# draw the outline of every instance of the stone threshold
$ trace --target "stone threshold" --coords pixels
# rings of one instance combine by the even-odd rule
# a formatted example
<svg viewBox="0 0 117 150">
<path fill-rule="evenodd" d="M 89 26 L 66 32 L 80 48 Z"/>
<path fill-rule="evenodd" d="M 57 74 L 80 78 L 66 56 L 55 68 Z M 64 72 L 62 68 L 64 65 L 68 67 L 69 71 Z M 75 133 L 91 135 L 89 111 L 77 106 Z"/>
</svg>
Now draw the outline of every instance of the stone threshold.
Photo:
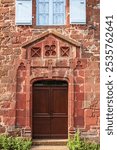
<svg viewBox="0 0 117 150">
<path fill-rule="evenodd" d="M 40 146 L 38 145 L 42 146 L 40 145 L 45 146 L 47 145 L 50 146 L 48 145 L 53 146 L 66 146 L 67 144 L 68 139 L 35 139 L 31 142 L 33 142 L 33 146 Z"/>
<path fill-rule="evenodd" d="M 70 150 L 66 147 L 68 146 L 49 146 L 45 145 L 47 146 L 32 146 L 31 150 Z"/>
</svg>

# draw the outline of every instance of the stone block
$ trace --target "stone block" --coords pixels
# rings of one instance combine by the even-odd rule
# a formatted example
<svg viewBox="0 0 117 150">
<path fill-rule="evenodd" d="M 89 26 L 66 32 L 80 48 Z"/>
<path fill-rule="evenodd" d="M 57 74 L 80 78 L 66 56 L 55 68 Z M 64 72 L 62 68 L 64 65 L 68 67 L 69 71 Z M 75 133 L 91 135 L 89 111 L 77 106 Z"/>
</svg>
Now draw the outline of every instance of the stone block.
<svg viewBox="0 0 117 150">
<path fill-rule="evenodd" d="M 84 101 L 84 93 L 80 93 L 79 92 L 75 93 L 75 94 L 77 101 Z"/>
<path fill-rule="evenodd" d="M 93 115 L 93 110 L 91 109 L 85 109 L 85 116 L 88 117 L 92 117 Z"/>
<path fill-rule="evenodd" d="M 15 1 L 13 0 L 1 0 L 2 5 L 3 4 L 8 3 L 13 3 Z"/>
<path fill-rule="evenodd" d="M 100 67 L 100 63 L 98 62 L 89 62 L 88 65 L 88 69 L 99 69 Z"/>
<path fill-rule="evenodd" d="M 84 109 L 89 108 L 90 108 L 91 104 L 91 101 L 84 101 L 83 109 L 84 107 Z"/>
<path fill-rule="evenodd" d="M 10 106 L 11 102 L 5 101 L 3 101 L 0 105 L 3 110 L 3 108 L 6 109 L 10 108 Z"/>
<path fill-rule="evenodd" d="M 8 74 L 8 70 L 4 69 L 2 70 L 0 70 L 0 78 L 3 76 L 7 76 Z"/>
<path fill-rule="evenodd" d="M 79 84 L 83 84 L 84 82 L 84 78 L 82 77 L 76 77 L 75 80 L 76 83 Z"/>
<path fill-rule="evenodd" d="M 26 107 L 26 94 L 23 94 L 17 93 L 16 97 L 16 101 L 17 109 L 25 109 Z"/>
<path fill-rule="evenodd" d="M 6 129 L 5 127 L 1 126 L 0 127 L 0 134 L 5 133 Z"/>
<path fill-rule="evenodd" d="M 79 76 L 85 77 L 84 76 L 84 70 L 79 70 Z"/>
<path fill-rule="evenodd" d="M 3 119 L 4 125 L 10 126 L 15 125 L 15 117 L 4 117 Z"/>
<path fill-rule="evenodd" d="M 90 83 L 86 83 L 84 89 L 85 87 L 85 92 L 91 92 L 95 91 L 95 85 L 96 84 L 92 83 L 88 82 Z"/>
<path fill-rule="evenodd" d="M 0 10 L 0 14 L 5 14 L 9 12 L 9 8 L 5 7 L 2 7 Z"/>
<path fill-rule="evenodd" d="M 84 126 L 84 117 L 82 116 L 77 116 L 79 117 L 75 118 L 75 123 L 78 128 L 80 128 Z"/>
<path fill-rule="evenodd" d="M 16 122 L 17 127 L 24 127 L 26 123 L 26 118 L 24 117 L 17 117 Z"/>
</svg>

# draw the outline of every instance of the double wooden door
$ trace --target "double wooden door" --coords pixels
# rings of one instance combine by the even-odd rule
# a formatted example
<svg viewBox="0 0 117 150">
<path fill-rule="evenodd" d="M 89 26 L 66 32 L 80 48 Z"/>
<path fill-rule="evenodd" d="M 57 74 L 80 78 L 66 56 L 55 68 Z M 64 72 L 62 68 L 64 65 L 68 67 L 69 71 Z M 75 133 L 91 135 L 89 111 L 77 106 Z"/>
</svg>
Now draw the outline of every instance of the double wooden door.
<svg viewBox="0 0 117 150">
<path fill-rule="evenodd" d="M 40 84 L 34 84 L 33 89 L 33 104 L 32 125 L 33 138 L 59 138 L 67 138 L 68 132 L 68 88 L 65 84 L 59 85 L 55 84 L 54 85 L 52 81 L 48 81 L 48 84 L 43 84 L 43 86 Z"/>
</svg>

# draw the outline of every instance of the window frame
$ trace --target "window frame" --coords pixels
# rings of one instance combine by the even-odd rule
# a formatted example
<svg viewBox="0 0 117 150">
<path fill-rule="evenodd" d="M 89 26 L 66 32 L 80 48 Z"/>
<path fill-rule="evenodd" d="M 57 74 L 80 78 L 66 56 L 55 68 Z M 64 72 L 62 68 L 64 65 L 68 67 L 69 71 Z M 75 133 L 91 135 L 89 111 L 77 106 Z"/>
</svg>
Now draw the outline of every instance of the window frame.
<svg viewBox="0 0 117 150">
<path fill-rule="evenodd" d="M 70 27 L 72 25 L 86 25 L 87 21 L 87 7 L 86 10 L 86 23 L 82 24 L 79 23 L 73 24 L 70 23 L 70 0 L 65 0 L 65 23 L 62 25 L 37 25 L 36 20 L 36 0 L 33 0 L 32 3 L 32 7 L 33 5 L 32 10 L 32 26 L 35 28 L 48 28 L 63 27 Z M 87 5 L 87 0 L 86 1 L 86 7 Z"/>
<path fill-rule="evenodd" d="M 49 0 L 50 2 L 49 2 L 49 17 L 48 20 L 49 20 L 49 23 L 48 24 L 42 24 L 43 25 L 39 24 L 39 20 L 38 20 L 38 14 L 40 14 L 38 13 L 38 4 L 37 3 L 38 3 L 38 0 L 35 0 L 36 1 L 36 14 L 35 17 L 36 17 L 36 26 L 40 27 L 40 26 L 63 26 L 66 25 L 66 0 L 64 0 L 64 12 L 63 13 L 64 13 L 64 23 L 63 24 L 54 24 L 54 23 L 52 23 L 53 18 L 54 19 L 53 13 L 54 14 L 54 7 L 53 7 L 53 4 L 54 3 L 53 0 Z M 52 19 L 50 19 L 52 17 Z M 50 9 L 50 8 L 52 8 Z M 53 17 L 52 16 L 53 16 Z"/>
</svg>

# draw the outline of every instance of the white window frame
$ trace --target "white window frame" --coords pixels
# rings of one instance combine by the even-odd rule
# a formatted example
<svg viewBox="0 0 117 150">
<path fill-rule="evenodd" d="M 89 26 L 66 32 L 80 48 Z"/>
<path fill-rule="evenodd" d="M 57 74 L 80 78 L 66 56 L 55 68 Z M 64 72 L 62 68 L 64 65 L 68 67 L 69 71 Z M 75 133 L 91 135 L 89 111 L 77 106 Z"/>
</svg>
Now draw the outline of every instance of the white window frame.
<svg viewBox="0 0 117 150">
<path fill-rule="evenodd" d="M 48 20 L 49 18 L 49 23 L 47 24 L 39 24 L 39 20 L 38 17 L 39 19 L 38 12 L 39 12 L 38 9 L 39 8 L 38 5 L 38 0 L 36 0 L 36 25 L 39 26 L 54 26 L 65 25 L 66 23 L 66 0 L 64 0 L 64 20 L 63 24 L 54 24 L 53 21 L 54 17 L 53 16 L 54 11 L 53 8 L 53 0 L 49 0 L 49 16 Z"/>
</svg>

